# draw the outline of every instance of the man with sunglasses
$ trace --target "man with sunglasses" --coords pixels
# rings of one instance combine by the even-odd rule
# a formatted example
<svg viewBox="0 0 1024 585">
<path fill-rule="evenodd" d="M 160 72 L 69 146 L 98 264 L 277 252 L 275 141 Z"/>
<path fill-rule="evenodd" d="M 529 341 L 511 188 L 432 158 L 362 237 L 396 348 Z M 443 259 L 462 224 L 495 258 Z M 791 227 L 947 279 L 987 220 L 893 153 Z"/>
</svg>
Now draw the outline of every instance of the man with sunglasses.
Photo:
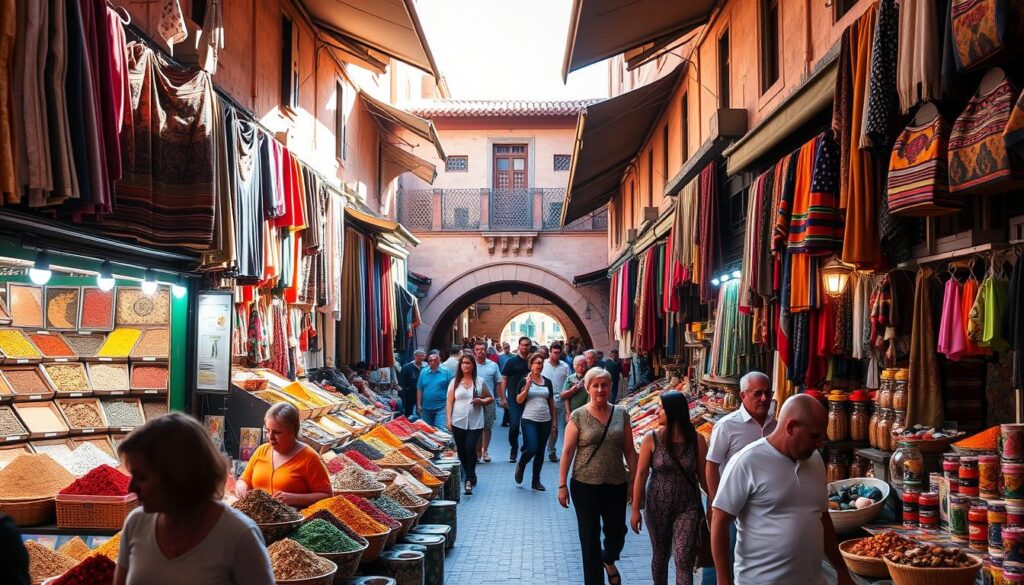
<svg viewBox="0 0 1024 585">
<path fill-rule="evenodd" d="M 706 458 L 706 476 L 709 490 L 708 501 L 714 501 L 726 463 L 746 446 L 770 434 L 776 429 L 777 421 L 769 412 L 772 399 L 771 381 L 765 373 L 758 371 L 750 371 L 739 380 L 741 404 L 739 409 L 725 416 L 714 426 Z M 716 582 L 714 569 L 705 569 L 702 582 L 706 585 Z M 731 541 L 733 547 L 735 543 L 735 527 L 733 527 Z M 712 513 L 709 508 L 709 522 Z"/>
</svg>

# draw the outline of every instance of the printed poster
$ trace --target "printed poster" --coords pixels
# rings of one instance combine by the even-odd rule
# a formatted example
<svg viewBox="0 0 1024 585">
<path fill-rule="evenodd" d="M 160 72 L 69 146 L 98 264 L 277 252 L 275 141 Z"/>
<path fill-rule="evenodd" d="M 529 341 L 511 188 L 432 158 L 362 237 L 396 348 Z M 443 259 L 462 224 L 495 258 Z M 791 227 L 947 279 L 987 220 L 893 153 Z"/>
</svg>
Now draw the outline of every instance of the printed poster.
<svg viewBox="0 0 1024 585">
<path fill-rule="evenodd" d="M 197 389 L 203 391 L 228 392 L 230 383 L 233 294 L 225 291 L 206 291 L 199 294 L 197 314 Z"/>
</svg>

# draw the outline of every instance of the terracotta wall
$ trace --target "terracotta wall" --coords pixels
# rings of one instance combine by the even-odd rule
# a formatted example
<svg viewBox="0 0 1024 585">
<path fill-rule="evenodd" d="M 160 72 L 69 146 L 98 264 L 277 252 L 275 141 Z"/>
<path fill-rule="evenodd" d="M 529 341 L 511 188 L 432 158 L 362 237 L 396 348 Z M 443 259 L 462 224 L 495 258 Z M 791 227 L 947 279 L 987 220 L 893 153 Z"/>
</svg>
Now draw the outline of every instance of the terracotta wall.
<svg viewBox="0 0 1024 585">
<path fill-rule="evenodd" d="M 613 93 L 620 94 L 663 77 L 686 60 L 690 60 L 684 80 L 676 89 L 665 111 L 655 125 L 650 137 L 637 156 L 636 163 L 623 179 L 623 188 L 611 207 L 608 253 L 609 259 L 617 257 L 626 244 L 624 234 L 626 230 L 638 228 L 642 222 L 642 209 L 650 202 L 663 211 L 669 203 L 664 196 L 665 175 L 660 161 L 664 151 L 663 129 L 667 124 L 669 161 L 667 178 L 672 178 L 683 166 L 681 101 L 684 93 L 688 94 L 687 128 L 688 136 L 687 152 L 692 156 L 709 136 L 711 115 L 718 106 L 718 40 L 724 30 L 729 30 L 731 99 L 728 107 L 745 109 L 747 113 L 748 128 L 752 128 L 795 91 L 814 67 L 840 39 L 843 30 L 867 9 L 871 0 L 861 0 L 837 21 L 831 5 L 815 0 L 779 0 L 781 26 L 779 79 L 765 91 L 761 92 L 760 39 L 761 0 L 727 0 L 712 16 L 708 25 L 693 41 L 632 72 L 626 72 L 622 56 L 610 60 L 610 83 Z M 647 177 L 647 157 L 655 157 L 653 191 Z M 631 196 L 630 183 L 637 184 L 635 196 Z"/>
<path fill-rule="evenodd" d="M 268 129 L 278 135 L 296 155 L 325 175 L 335 177 L 362 195 L 370 207 L 379 211 L 382 203 L 377 177 L 379 128 L 357 97 L 356 86 L 385 101 L 391 101 L 391 83 L 388 74 L 376 75 L 355 65 L 338 63 L 323 45 L 316 42 L 312 29 L 307 26 L 291 0 L 222 0 L 226 47 L 220 52 L 218 70 L 214 77 L 215 84 L 252 113 Z M 294 112 L 283 109 L 280 102 L 282 14 L 291 17 L 298 35 L 299 53 L 299 108 Z M 150 2 L 144 3 L 122 0 L 116 3 L 128 10 L 135 25 L 141 28 L 150 39 L 162 43 L 156 30 L 164 3 Z M 348 157 L 343 162 L 337 158 L 335 131 L 338 108 L 336 87 L 339 80 L 344 86 L 344 98 L 341 110 L 348 123 Z M 189 27 L 196 27 L 190 20 L 192 0 L 183 0 L 181 4 Z M 187 49 L 175 48 L 175 55 L 187 60 Z"/>
</svg>

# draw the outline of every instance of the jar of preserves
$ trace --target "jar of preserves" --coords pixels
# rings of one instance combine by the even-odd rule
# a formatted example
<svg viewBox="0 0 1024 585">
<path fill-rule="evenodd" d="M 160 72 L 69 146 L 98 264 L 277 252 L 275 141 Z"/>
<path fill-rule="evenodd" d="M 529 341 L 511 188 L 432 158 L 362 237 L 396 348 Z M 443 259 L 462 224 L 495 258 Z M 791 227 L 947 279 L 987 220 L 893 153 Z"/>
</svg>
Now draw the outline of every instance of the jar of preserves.
<svg viewBox="0 0 1024 585">
<path fill-rule="evenodd" d="M 908 378 L 909 370 L 901 369 L 896 371 L 894 378 L 892 394 L 891 397 L 892 407 L 897 410 L 906 410 L 907 406 Z"/>
<path fill-rule="evenodd" d="M 978 466 L 979 476 L 978 480 L 979 496 L 987 500 L 998 500 L 1000 493 L 1000 470 L 999 457 L 995 455 L 978 455 Z"/>
<path fill-rule="evenodd" d="M 895 373 L 895 369 L 884 369 L 881 375 L 879 390 L 876 395 L 877 407 L 885 409 L 892 408 L 892 396 Z"/>
<path fill-rule="evenodd" d="M 902 494 L 902 512 L 903 526 L 909 528 L 917 528 L 919 521 L 919 492 L 909 489 L 905 489 Z"/>
<path fill-rule="evenodd" d="M 889 408 L 882 408 L 881 413 L 876 432 L 878 445 L 877 448 L 884 451 L 891 451 L 894 444 L 890 431 L 894 420 L 894 412 Z"/>
<path fill-rule="evenodd" d="M 978 457 L 961 457 L 958 473 L 959 486 L 958 491 L 959 495 L 975 498 L 979 496 L 979 478 Z"/>
<path fill-rule="evenodd" d="M 829 407 L 827 431 L 827 437 L 829 441 L 845 441 L 849 439 L 849 433 L 850 419 L 848 409 L 848 397 L 844 394 L 840 392 L 834 392 L 828 396 Z"/>
<path fill-rule="evenodd" d="M 924 459 L 921 453 L 912 443 L 900 442 L 897 449 L 891 457 L 889 462 L 890 480 L 894 485 L 902 486 L 904 490 L 922 491 L 925 487 Z"/>
<path fill-rule="evenodd" d="M 841 480 L 848 479 L 848 471 L 841 452 L 829 450 L 828 462 L 826 468 L 827 481 L 829 483 Z"/>
<path fill-rule="evenodd" d="M 969 545 L 971 549 L 987 552 L 988 548 L 988 506 L 986 500 L 974 499 L 971 503 L 968 513 Z"/>
<path fill-rule="evenodd" d="M 857 455 L 855 455 L 851 458 L 851 462 L 849 468 L 849 478 L 853 478 L 864 477 L 869 465 L 868 461 Z"/>
<path fill-rule="evenodd" d="M 880 410 L 876 405 L 873 409 L 873 411 L 869 420 L 869 445 L 874 448 L 879 448 L 878 435 L 878 426 L 881 416 Z"/>
<path fill-rule="evenodd" d="M 930 491 L 919 494 L 918 501 L 918 518 L 919 524 L 922 529 L 938 529 L 940 520 L 939 513 L 939 502 L 938 493 Z"/>
<path fill-rule="evenodd" d="M 854 441 L 863 442 L 869 440 L 870 425 L 869 400 L 868 394 L 858 389 L 850 395 L 850 439 Z"/>
<path fill-rule="evenodd" d="M 951 535 L 954 541 L 963 542 L 967 542 L 969 534 L 968 514 L 970 507 L 970 499 L 959 494 L 949 496 L 949 527 Z"/>
</svg>

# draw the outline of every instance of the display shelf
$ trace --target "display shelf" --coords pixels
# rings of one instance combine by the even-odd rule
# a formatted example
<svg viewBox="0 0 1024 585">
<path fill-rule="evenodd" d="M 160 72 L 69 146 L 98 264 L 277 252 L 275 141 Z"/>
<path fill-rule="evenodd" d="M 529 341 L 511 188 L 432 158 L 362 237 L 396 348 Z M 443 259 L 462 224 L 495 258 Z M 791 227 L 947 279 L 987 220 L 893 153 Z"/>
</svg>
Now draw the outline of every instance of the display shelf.
<svg viewBox="0 0 1024 585">
<path fill-rule="evenodd" d="M 706 376 L 701 378 L 698 382 L 702 384 L 724 388 L 732 390 L 738 388 L 739 384 L 739 379 L 735 378 L 714 378 Z"/>
<path fill-rule="evenodd" d="M 826 441 L 824 443 L 824 447 L 828 449 L 845 450 L 853 449 L 854 450 L 865 447 L 868 443 L 863 441 L 854 441 L 850 440 L 840 441 Z"/>
<path fill-rule="evenodd" d="M 23 538 L 31 540 L 33 535 L 57 536 L 102 536 L 106 537 L 115 535 L 120 529 L 75 528 L 61 528 L 53 524 L 21 528 Z"/>
</svg>

